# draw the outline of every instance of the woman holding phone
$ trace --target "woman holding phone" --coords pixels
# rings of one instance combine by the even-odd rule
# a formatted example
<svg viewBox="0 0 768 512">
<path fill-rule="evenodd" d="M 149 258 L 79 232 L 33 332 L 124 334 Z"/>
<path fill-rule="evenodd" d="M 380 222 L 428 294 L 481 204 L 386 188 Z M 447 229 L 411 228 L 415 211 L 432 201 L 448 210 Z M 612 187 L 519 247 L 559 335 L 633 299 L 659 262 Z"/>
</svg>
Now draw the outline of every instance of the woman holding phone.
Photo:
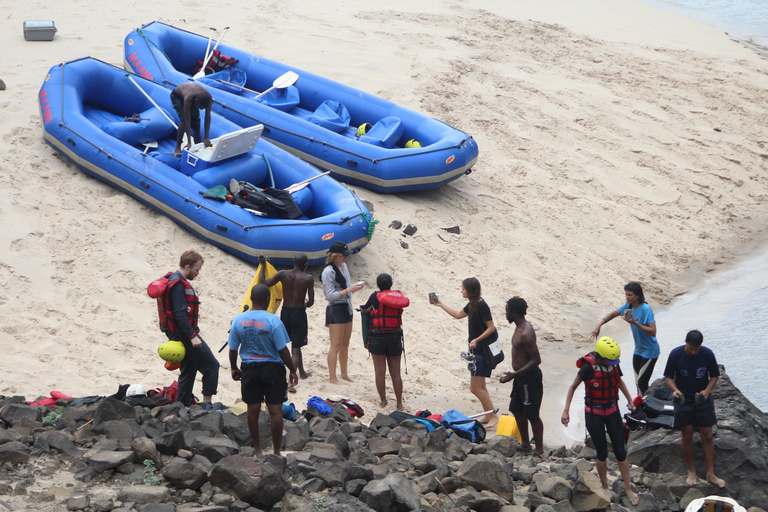
<svg viewBox="0 0 768 512">
<path fill-rule="evenodd" d="M 491 376 L 491 368 L 486 363 L 480 344 L 490 344 L 497 340 L 498 335 L 494 325 L 489 306 L 481 297 L 481 286 L 477 278 L 471 277 L 463 280 L 461 287 L 462 297 L 469 301 L 461 310 L 456 310 L 442 303 L 436 295 L 430 293 L 430 303 L 441 308 L 454 318 L 459 319 L 468 318 L 468 346 L 473 355 L 473 359 L 468 366 L 471 375 L 470 384 L 470 391 L 480 401 L 484 411 L 494 411 L 492 400 L 486 386 L 486 378 Z M 492 426 L 499 420 L 494 412 L 485 415 L 481 423 Z"/>
<path fill-rule="evenodd" d="M 630 323 L 634 341 L 633 367 L 638 395 L 643 396 L 648 389 L 651 376 L 660 353 L 660 348 L 656 336 L 656 325 L 654 315 L 652 310 L 645 300 L 641 285 L 637 282 L 630 282 L 624 286 L 626 303 L 621 306 L 616 310 L 612 311 L 601 319 L 591 334 L 592 339 L 597 340 L 600 334 L 601 327 L 615 318 L 621 316 L 625 322 Z"/>
<path fill-rule="evenodd" d="M 342 380 L 352 381 L 348 374 L 347 366 L 348 358 L 348 350 L 352 329 L 353 309 L 351 299 L 351 293 L 361 290 L 364 283 L 360 281 L 353 285 L 345 261 L 352 252 L 347 245 L 340 241 L 336 241 L 330 247 L 326 266 L 321 274 L 324 294 L 329 303 L 326 308 L 326 325 L 329 329 L 330 345 L 327 360 L 329 375 L 329 382 L 338 383 L 336 372 L 336 364 L 338 360 Z"/>
</svg>

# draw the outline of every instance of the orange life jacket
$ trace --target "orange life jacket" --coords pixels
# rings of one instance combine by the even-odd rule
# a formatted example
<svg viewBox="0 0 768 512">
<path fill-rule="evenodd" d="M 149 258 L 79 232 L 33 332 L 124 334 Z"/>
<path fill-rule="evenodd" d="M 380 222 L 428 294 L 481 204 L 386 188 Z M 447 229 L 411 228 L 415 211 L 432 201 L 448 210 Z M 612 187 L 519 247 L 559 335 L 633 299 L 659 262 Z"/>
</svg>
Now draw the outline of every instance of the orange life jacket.
<svg viewBox="0 0 768 512">
<path fill-rule="evenodd" d="M 377 293 L 376 297 L 379 303 L 379 308 L 371 311 L 371 329 L 377 331 L 397 331 L 401 329 L 402 323 L 401 317 L 403 309 L 409 306 L 410 302 L 399 290 L 384 290 Z"/>
<path fill-rule="evenodd" d="M 619 370 L 618 365 L 613 366 L 609 365 L 598 365 L 594 351 L 579 359 L 576 364 L 579 369 L 586 364 L 591 365 L 594 371 L 594 375 L 592 379 L 584 381 L 585 387 L 585 411 L 591 413 L 598 415 L 607 416 L 618 410 L 618 404 L 619 386 L 621 377 Z"/>
</svg>

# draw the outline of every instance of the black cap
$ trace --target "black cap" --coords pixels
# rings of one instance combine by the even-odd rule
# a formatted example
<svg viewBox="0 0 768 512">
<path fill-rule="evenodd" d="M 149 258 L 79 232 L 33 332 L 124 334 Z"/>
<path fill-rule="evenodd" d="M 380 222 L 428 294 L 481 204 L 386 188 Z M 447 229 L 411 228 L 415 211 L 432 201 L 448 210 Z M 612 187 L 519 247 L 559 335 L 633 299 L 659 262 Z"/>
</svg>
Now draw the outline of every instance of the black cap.
<svg viewBox="0 0 768 512">
<path fill-rule="evenodd" d="M 337 242 L 333 242 L 328 251 L 328 253 L 336 253 L 340 254 L 344 256 L 348 256 L 352 254 L 352 251 L 348 248 L 347 244 L 340 241 L 335 241 Z"/>
</svg>

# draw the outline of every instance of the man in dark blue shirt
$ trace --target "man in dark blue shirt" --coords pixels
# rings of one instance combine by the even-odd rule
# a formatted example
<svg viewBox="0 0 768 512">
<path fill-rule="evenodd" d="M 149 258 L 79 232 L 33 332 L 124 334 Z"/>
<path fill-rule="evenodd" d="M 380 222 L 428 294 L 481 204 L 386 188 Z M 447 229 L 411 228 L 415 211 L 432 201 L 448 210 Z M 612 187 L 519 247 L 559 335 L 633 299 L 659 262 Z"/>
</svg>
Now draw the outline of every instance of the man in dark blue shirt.
<svg viewBox="0 0 768 512">
<path fill-rule="evenodd" d="M 687 332 L 684 346 L 676 347 L 669 355 L 664 373 L 667 385 L 673 391 L 676 400 L 675 411 L 675 428 L 681 428 L 683 453 L 688 469 L 687 485 L 694 485 L 698 482 L 694 465 L 693 446 L 692 440 L 695 426 L 699 428 L 707 473 L 706 478 L 708 482 L 721 488 L 725 487 L 725 482 L 714 474 L 714 441 L 711 427 L 717 423 L 714 406 L 714 401 L 711 393 L 721 375 L 714 353 L 709 349 L 702 346 L 703 336 L 697 329 Z"/>
</svg>

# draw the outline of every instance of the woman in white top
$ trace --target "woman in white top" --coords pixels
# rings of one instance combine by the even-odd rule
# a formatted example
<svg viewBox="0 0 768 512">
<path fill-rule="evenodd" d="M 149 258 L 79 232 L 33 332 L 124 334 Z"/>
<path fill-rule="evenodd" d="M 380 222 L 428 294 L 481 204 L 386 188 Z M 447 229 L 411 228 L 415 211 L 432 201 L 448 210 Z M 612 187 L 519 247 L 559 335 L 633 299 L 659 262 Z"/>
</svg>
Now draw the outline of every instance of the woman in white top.
<svg viewBox="0 0 768 512">
<path fill-rule="evenodd" d="M 330 345 L 327 360 L 330 383 L 337 383 L 336 364 L 338 359 L 340 372 L 343 379 L 352 382 L 347 370 L 348 350 L 352 329 L 353 309 L 351 299 L 351 293 L 361 290 L 363 286 L 362 281 L 352 285 L 345 260 L 352 253 L 344 242 L 336 241 L 330 247 L 326 266 L 321 274 L 324 294 L 329 303 L 326 309 L 326 325 L 329 329 L 330 339 Z"/>
</svg>

